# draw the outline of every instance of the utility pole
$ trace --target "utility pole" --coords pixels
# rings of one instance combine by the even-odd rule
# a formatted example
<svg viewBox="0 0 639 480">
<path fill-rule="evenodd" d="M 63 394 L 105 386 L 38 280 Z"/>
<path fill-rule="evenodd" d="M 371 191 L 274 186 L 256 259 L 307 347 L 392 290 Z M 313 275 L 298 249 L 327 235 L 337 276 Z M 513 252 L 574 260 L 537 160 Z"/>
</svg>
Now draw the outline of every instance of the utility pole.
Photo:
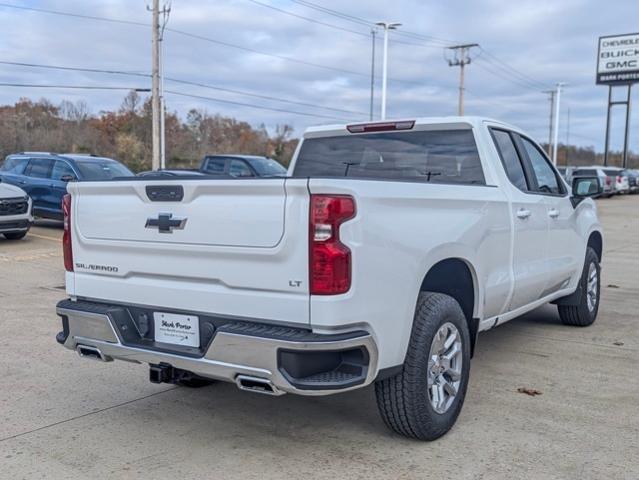
<svg viewBox="0 0 639 480">
<path fill-rule="evenodd" d="M 556 98 L 555 105 L 554 128 L 554 132 L 553 151 L 552 160 L 554 165 L 557 165 L 558 133 L 559 135 L 559 119 L 560 107 L 561 91 L 565 83 L 560 82 L 556 84 Z"/>
<path fill-rule="evenodd" d="M 466 44 L 447 47 L 454 52 L 454 59 L 448 61 L 450 67 L 459 66 L 460 68 L 459 95 L 458 106 L 458 115 L 463 117 L 464 113 L 464 69 L 465 65 L 470 64 L 471 60 L 469 53 L 470 49 L 474 47 L 480 47 L 477 43 Z"/>
<path fill-rule="evenodd" d="M 164 33 L 169 17 L 171 10 L 171 2 L 169 1 L 168 5 L 164 5 L 160 13 L 162 16 L 162 23 L 160 29 L 160 34 L 159 38 L 160 46 L 160 107 L 161 111 L 160 120 L 160 165 L 161 169 L 166 169 L 166 134 L 165 123 L 166 111 L 164 91 Z"/>
<path fill-rule="evenodd" d="M 160 69 L 160 36 L 159 13 L 159 0 L 153 0 L 152 7 L 152 103 L 152 170 L 158 170 L 160 167 L 161 145 L 160 130 L 161 132 L 160 117 L 160 83 L 159 79 Z"/>
<path fill-rule="evenodd" d="M 554 120 L 553 115 L 554 117 L 555 94 L 555 90 L 548 90 L 541 92 L 549 95 L 550 104 L 549 117 L 549 132 L 547 152 L 549 157 L 552 157 L 553 131 L 554 125 Z"/>
<path fill-rule="evenodd" d="M 164 118 L 165 116 L 163 75 L 163 46 L 162 48 L 163 35 L 170 11 L 170 6 L 163 6 L 161 11 L 159 5 L 159 0 L 153 0 L 150 10 L 152 14 L 152 99 L 152 169 L 157 170 L 161 168 L 165 168 L 165 145 Z M 164 18 L 160 26 L 160 15 Z"/>
<path fill-rule="evenodd" d="M 371 71 L 370 99 L 370 111 L 369 120 L 372 121 L 374 113 L 374 97 L 375 75 L 375 60 L 376 42 L 376 38 L 377 30 L 374 28 L 371 29 L 372 41 L 372 48 Z"/>
<path fill-rule="evenodd" d="M 387 87 L 388 52 L 388 45 L 389 31 L 401 26 L 401 23 L 393 22 L 377 22 L 376 25 L 382 27 L 384 31 L 383 64 L 382 69 L 382 91 L 381 120 L 386 120 L 386 109 Z"/>
</svg>

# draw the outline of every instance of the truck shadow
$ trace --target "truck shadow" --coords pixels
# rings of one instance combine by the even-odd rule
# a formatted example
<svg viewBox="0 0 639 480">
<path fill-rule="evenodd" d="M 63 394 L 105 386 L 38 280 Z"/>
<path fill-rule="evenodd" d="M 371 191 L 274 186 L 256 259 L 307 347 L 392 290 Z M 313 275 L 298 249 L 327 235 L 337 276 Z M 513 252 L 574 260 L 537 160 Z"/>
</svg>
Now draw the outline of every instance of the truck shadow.
<svg viewBox="0 0 639 480">
<path fill-rule="evenodd" d="M 171 429 L 181 430 L 195 419 L 200 420 L 189 428 L 189 435 L 195 435 L 208 442 L 219 441 L 220 430 L 231 436 L 240 435 L 244 441 L 256 448 L 274 448 L 270 443 L 285 438 L 290 442 L 286 442 L 291 449 L 290 440 L 303 440 L 302 444 L 295 441 L 295 449 L 300 448 L 304 450 L 319 436 L 323 443 L 332 438 L 337 442 L 346 430 L 353 439 L 384 441 L 416 443 L 390 432 L 384 425 L 378 413 L 373 385 L 360 390 L 322 397 L 306 397 L 291 395 L 275 397 L 239 391 L 234 385 L 220 382 L 205 388 L 197 389 L 178 388 L 167 394 L 159 396 L 155 401 L 163 403 L 159 409 L 177 412 L 161 422 L 171 422 Z M 493 354 L 489 353 L 492 349 L 506 350 L 514 344 L 513 338 L 528 330 L 532 324 L 561 325 L 553 305 L 539 309 L 482 335 L 488 337 L 484 343 L 480 337 L 477 354 L 473 362 L 473 370 L 468 395 L 474 397 L 473 383 L 481 381 L 482 369 L 493 361 Z M 461 416 L 468 419 L 469 411 L 473 410 L 475 399 L 467 401 Z"/>
</svg>

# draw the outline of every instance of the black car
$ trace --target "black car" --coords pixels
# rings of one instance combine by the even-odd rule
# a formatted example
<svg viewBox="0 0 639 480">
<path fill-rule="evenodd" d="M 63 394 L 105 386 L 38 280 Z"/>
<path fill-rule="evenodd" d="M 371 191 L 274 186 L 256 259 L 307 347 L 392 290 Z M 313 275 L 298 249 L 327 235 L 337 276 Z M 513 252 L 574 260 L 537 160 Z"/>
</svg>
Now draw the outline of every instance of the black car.
<svg viewBox="0 0 639 480">
<path fill-rule="evenodd" d="M 287 169 L 275 160 L 267 157 L 247 155 L 231 155 L 221 154 L 219 155 L 206 155 L 202 161 L 200 168 L 200 172 L 217 175 L 225 175 L 233 177 L 282 177 L 287 175 Z"/>
</svg>

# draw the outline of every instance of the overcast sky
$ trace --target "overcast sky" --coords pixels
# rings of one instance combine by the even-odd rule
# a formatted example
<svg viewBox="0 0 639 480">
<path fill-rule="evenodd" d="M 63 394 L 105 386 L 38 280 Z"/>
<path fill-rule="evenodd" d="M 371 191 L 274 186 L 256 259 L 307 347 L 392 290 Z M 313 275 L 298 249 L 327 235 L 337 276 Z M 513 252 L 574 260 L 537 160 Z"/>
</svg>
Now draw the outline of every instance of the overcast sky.
<svg viewBox="0 0 639 480">
<path fill-rule="evenodd" d="M 472 51 L 473 62 L 467 67 L 466 113 L 502 119 L 526 129 L 540 141 L 548 140 L 549 96 L 540 92 L 560 81 L 568 83 L 562 99 L 560 141 L 566 142 L 568 110 L 570 114 L 570 143 L 603 147 L 607 87 L 594 85 L 598 36 L 639 31 L 639 2 L 635 0 L 520 0 L 512 3 L 504 0 L 349 0 L 307 0 L 353 17 L 371 21 L 387 20 L 401 22 L 403 34 L 392 33 L 389 51 L 388 117 L 392 118 L 456 114 L 459 68 L 448 67 L 442 46 L 457 42 L 479 43 L 483 49 Z M 330 15 L 288 0 L 174 0 L 165 40 L 165 76 L 307 104 L 303 105 L 253 97 L 202 87 L 166 82 L 166 90 L 315 115 L 314 117 L 167 94 L 167 108 L 183 114 L 194 106 L 272 128 L 279 123 L 293 124 L 298 135 L 307 125 L 368 119 L 370 88 L 371 49 L 370 30 L 366 25 Z M 113 23 L 7 8 L 5 4 L 146 23 L 151 23 L 145 0 L 9 0 L 0 3 L 0 61 L 17 62 L 150 73 L 150 29 L 143 25 Z M 0 64 L 0 82 L 137 87 L 148 88 L 150 80 L 142 77 L 37 69 Z M 0 104 L 14 103 L 19 97 L 87 100 L 93 113 L 119 107 L 124 91 L 80 91 L 0 87 Z M 621 107 L 613 119 L 612 148 L 621 148 L 623 117 Z M 381 40 L 377 47 L 375 115 L 379 116 Z M 639 151 L 639 109 L 632 124 L 631 147 Z M 311 22 L 258 4 L 264 4 L 317 21 Z"/>
</svg>

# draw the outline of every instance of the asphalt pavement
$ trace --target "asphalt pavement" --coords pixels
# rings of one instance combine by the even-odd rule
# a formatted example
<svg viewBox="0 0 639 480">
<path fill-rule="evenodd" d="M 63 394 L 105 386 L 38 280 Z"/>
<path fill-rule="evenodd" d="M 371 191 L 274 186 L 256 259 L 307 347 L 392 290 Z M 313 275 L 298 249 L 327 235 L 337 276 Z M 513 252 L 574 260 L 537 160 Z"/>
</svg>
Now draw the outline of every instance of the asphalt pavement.
<svg viewBox="0 0 639 480">
<path fill-rule="evenodd" d="M 372 388 L 326 397 L 270 397 L 239 391 L 234 385 L 221 383 L 199 389 L 150 384 L 147 367 L 118 361 L 106 364 L 84 360 L 54 342 L 61 323 L 55 314 L 55 303 L 65 297 L 59 222 L 39 222 L 22 242 L 0 242 L 0 479 L 38 478 L 71 479 L 101 478 L 148 479 L 180 478 L 235 479 L 387 478 L 392 479 L 639 479 L 639 196 L 626 196 L 598 201 L 605 232 L 601 309 L 596 324 L 586 329 L 561 326 L 554 306 L 546 306 L 480 336 L 464 408 L 455 427 L 444 437 L 430 444 L 405 439 L 388 431 L 378 416 Z M 536 389 L 542 394 L 533 396 L 517 392 L 519 388 Z"/>
</svg>

